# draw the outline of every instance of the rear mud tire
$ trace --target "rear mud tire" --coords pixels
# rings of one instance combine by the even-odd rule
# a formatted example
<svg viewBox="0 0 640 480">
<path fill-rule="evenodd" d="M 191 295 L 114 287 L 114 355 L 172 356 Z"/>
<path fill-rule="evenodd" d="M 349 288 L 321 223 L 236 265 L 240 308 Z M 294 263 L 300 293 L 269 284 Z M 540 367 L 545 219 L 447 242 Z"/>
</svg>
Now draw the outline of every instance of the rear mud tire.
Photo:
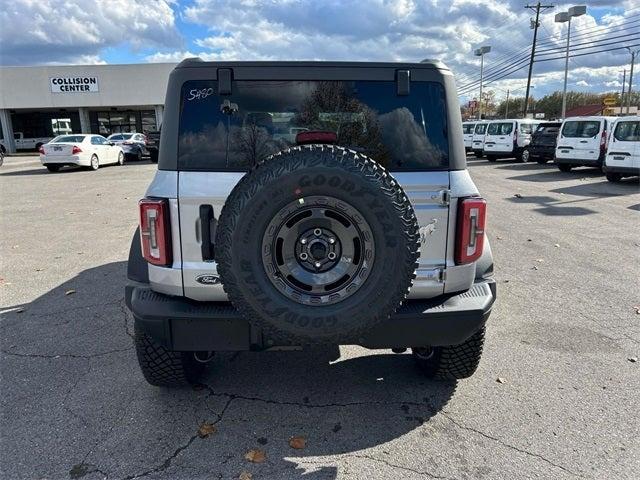
<svg viewBox="0 0 640 480">
<path fill-rule="evenodd" d="M 622 178 L 622 176 L 618 173 L 606 173 L 606 178 L 609 182 L 616 183 L 620 182 Z"/>
<path fill-rule="evenodd" d="M 140 368 L 148 383 L 155 386 L 168 387 L 177 387 L 195 383 L 200 379 L 205 369 L 205 364 L 195 360 L 193 352 L 178 352 L 169 350 L 155 342 L 152 338 L 135 325 L 134 330 L 134 337 L 136 352 Z"/>
<path fill-rule="evenodd" d="M 46 165 L 47 170 L 51 173 L 58 173 L 61 167 L 60 165 Z"/>
<path fill-rule="evenodd" d="M 289 148 L 261 162 L 239 182 L 230 195 L 221 213 L 215 241 L 219 273 L 224 289 L 232 303 L 252 325 L 262 330 L 267 344 L 300 344 L 357 342 L 362 334 L 389 317 L 404 301 L 412 284 L 417 266 L 419 240 L 417 219 L 409 201 L 400 186 L 382 166 L 365 156 L 345 148 L 322 145 Z M 322 278 L 310 269 L 313 279 L 309 283 L 321 293 L 296 290 L 291 275 L 282 274 L 282 258 L 295 266 L 299 253 L 285 250 L 279 258 L 277 242 L 269 243 L 275 219 L 296 219 L 307 209 L 321 210 L 325 208 L 350 214 L 357 229 L 364 225 L 367 239 L 360 254 L 361 270 L 349 277 L 340 288 L 327 285 L 320 287 L 312 282 Z M 331 224 L 320 215 L 320 220 L 311 215 L 297 231 L 320 229 L 332 230 Z M 349 262 L 356 264 L 357 255 L 349 256 L 338 254 L 336 268 L 351 268 Z"/>
<path fill-rule="evenodd" d="M 463 343 L 458 345 L 413 349 L 413 356 L 420 370 L 429 378 L 441 380 L 454 380 L 468 378 L 474 374 L 479 364 L 482 354 L 484 343 L 485 331 L 485 326 Z"/>
<path fill-rule="evenodd" d="M 493 155 L 487 155 L 487 160 L 492 163 L 497 161 L 497 157 Z"/>
<path fill-rule="evenodd" d="M 567 173 L 571 172 L 572 168 L 573 168 L 572 165 L 566 164 L 558 164 L 558 169 L 562 172 Z"/>
</svg>

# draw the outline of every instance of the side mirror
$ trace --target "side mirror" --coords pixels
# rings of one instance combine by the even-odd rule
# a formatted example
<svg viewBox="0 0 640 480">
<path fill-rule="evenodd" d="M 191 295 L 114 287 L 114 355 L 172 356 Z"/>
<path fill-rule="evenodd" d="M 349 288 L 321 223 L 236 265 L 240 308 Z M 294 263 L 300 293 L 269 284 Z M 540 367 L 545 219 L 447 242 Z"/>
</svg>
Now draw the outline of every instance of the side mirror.
<svg viewBox="0 0 640 480">
<path fill-rule="evenodd" d="M 110 141 L 107 143 L 111 146 L 113 146 L 116 144 L 114 142 Z"/>
</svg>

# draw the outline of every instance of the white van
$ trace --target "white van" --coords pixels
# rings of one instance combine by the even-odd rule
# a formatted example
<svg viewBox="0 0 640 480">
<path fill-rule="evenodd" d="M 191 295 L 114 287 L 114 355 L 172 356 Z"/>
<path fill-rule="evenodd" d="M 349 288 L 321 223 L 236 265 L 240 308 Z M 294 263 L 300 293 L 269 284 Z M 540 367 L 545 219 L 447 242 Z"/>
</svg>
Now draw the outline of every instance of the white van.
<svg viewBox="0 0 640 480">
<path fill-rule="evenodd" d="M 633 176 L 640 176 L 640 116 L 631 116 L 616 119 L 611 128 L 612 132 L 609 138 L 605 159 L 604 168 L 607 180 L 614 182 L 618 182 L 622 177 Z"/>
<path fill-rule="evenodd" d="M 500 157 L 514 157 L 521 161 L 523 148 L 529 145 L 533 131 L 537 128 L 541 120 L 525 119 L 505 119 L 503 120 L 496 120 L 489 122 L 487 128 L 484 140 L 483 151 L 489 161 L 493 162 Z"/>
<path fill-rule="evenodd" d="M 570 117 L 564 120 L 560 129 L 555 154 L 555 162 L 561 171 L 568 172 L 574 167 L 581 166 L 586 166 L 602 168 L 605 156 L 607 144 L 607 135 L 616 117 L 590 116 Z"/>
<path fill-rule="evenodd" d="M 462 122 L 463 132 L 463 141 L 464 139 L 465 152 L 471 151 L 474 132 L 476 124 L 475 122 Z"/>
<path fill-rule="evenodd" d="M 472 140 L 472 150 L 476 158 L 482 158 L 483 154 L 484 140 L 487 126 L 489 122 L 483 121 L 476 123 Z"/>
</svg>

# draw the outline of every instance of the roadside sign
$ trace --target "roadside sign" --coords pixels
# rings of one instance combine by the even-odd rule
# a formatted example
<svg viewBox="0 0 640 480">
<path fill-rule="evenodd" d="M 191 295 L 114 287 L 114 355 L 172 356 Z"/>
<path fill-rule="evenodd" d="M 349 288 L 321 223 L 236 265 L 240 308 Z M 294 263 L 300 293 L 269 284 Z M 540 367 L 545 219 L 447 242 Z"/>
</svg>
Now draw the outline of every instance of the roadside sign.
<svg viewBox="0 0 640 480">
<path fill-rule="evenodd" d="M 603 105 L 608 106 L 615 106 L 618 102 L 617 103 L 617 98 L 613 96 L 608 96 L 603 98 Z"/>
</svg>

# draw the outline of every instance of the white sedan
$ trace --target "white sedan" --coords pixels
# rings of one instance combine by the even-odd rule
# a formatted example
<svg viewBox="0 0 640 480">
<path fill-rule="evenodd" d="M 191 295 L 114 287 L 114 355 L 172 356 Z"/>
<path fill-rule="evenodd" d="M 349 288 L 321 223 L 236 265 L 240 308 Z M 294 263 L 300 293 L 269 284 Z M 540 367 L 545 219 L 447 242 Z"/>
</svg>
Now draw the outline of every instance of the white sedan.
<svg viewBox="0 0 640 480">
<path fill-rule="evenodd" d="M 123 165 L 125 156 L 122 148 L 100 135 L 84 134 L 72 134 L 70 135 L 61 135 L 55 138 L 48 143 L 41 146 L 39 150 L 41 163 L 51 172 L 57 172 L 62 166 L 71 165 L 88 167 L 93 170 L 97 170 L 101 165 L 112 164 Z"/>
</svg>

